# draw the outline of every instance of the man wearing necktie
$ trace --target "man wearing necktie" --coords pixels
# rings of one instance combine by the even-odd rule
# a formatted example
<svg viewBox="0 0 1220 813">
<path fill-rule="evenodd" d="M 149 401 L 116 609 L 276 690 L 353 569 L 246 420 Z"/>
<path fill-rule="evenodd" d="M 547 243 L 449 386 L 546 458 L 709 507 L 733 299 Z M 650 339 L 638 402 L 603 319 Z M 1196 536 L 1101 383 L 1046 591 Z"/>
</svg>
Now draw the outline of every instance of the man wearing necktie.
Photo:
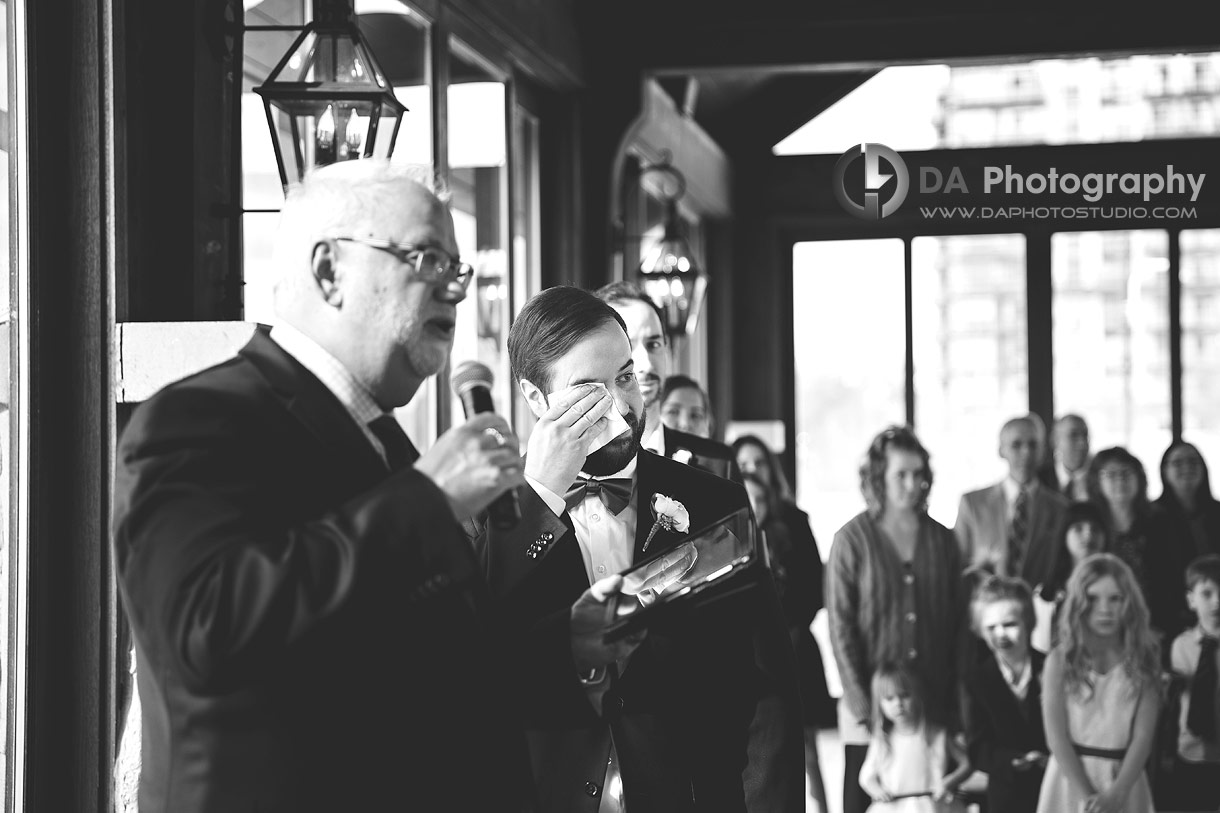
<svg viewBox="0 0 1220 813">
<path fill-rule="evenodd" d="M 803 760 L 799 708 L 791 708 L 794 737 L 776 728 L 753 731 L 754 709 L 788 685 L 792 663 L 788 649 L 787 673 L 771 674 L 757 665 L 754 648 L 756 624 L 774 623 L 774 636 L 788 640 L 777 616 L 766 622 L 731 600 L 724 606 L 656 628 L 597 658 L 608 668 L 597 668 L 592 650 L 574 651 L 567 661 L 547 660 L 520 644 L 518 677 L 541 813 L 686 813 L 690 811 L 803 811 Z M 538 421 L 530 435 L 524 472 L 529 488 L 518 489 L 522 519 L 514 529 L 498 530 L 481 519 L 470 528 L 487 573 L 506 637 L 515 642 L 555 613 L 562 614 L 591 583 L 665 553 L 683 540 L 682 532 L 661 530 L 651 539 L 653 499 L 660 494 L 684 504 L 694 532 L 749 504 L 743 486 L 641 449 L 640 439 L 648 429 L 625 324 L 615 310 L 589 293 L 560 286 L 541 292 L 526 304 L 509 330 L 508 347 L 515 380 Z M 750 772 L 766 773 L 778 787 L 766 806 L 747 807 L 746 786 Z M 774 765 L 750 765 L 752 738 L 781 738 L 786 746 L 763 751 L 775 755 Z M 600 448 L 590 449 L 607 425 L 609 410 L 617 410 L 629 428 Z M 585 684 L 580 692 L 569 689 L 574 674 Z"/>
<path fill-rule="evenodd" d="M 1081 416 L 1068 413 L 1058 418 L 1053 424 L 1050 441 L 1051 451 L 1050 458 L 1039 472 L 1039 478 L 1044 485 L 1061 493 L 1071 501 L 1088 500 L 1087 485 L 1087 474 L 1089 466 L 1089 433 L 1087 424 Z"/>
<path fill-rule="evenodd" d="M 512 697 L 490 674 L 503 656 L 488 628 L 488 592 L 460 523 L 524 480 L 517 442 L 504 419 L 486 413 L 441 435 L 421 457 L 393 416 L 449 358 L 457 313 L 473 271 L 459 257 L 448 207 L 414 173 L 383 161 L 361 160 L 326 167 L 288 194 L 277 238 L 276 328 L 261 327 L 235 358 L 168 386 L 137 409 L 119 444 L 114 511 L 114 543 L 121 597 L 134 631 L 144 735 L 139 809 L 148 813 L 326 813 L 339 810 L 532 810 L 527 748 Z M 574 606 L 539 625 L 538 653 L 567 657 L 587 639 L 600 645 L 606 587 L 573 597 Z"/>
<path fill-rule="evenodd" d="M 984 569 L 996 574 L 1021 578 L 1033 589 L 1048 581 L 1054 573 L 1057 549 L 1068 502 L 1063 495 L 1040 484 L 1037 475 L 1044 435 L 1042 420 L 1033 414 L 1010 419 L 1000 430 L 999 455 L 1007 463 L 1008 474 L 1000 483 L 962 495 L 954 530 L 962 549 L 965 566 Z"/>
</svg>

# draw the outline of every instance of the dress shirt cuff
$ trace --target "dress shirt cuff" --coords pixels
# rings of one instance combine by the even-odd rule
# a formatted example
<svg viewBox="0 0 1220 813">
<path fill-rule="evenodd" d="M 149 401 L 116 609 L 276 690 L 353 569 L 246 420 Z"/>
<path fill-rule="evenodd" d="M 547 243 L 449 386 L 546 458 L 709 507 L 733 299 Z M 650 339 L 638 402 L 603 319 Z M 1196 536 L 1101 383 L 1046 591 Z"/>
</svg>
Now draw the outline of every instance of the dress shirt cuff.
<svg viewBox="0 0 1220 813">
<path fill-rule="evenodd" d="M 566 503 L 563 497 L 556 494 L 538 481 L 526 474 L 525 479 L 530 486 L 538 495 L 552 512 L 557 516 L 562 516 L 566 510 Z"/>
</svg>

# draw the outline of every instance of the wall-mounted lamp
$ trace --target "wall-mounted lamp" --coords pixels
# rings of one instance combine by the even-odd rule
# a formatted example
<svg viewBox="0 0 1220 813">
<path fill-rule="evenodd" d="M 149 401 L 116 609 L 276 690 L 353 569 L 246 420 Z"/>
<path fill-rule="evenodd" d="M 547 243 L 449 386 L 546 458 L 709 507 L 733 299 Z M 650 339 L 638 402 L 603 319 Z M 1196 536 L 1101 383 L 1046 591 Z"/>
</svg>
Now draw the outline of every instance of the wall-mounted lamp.
<svg viewBox="0 0 1220 813">
<path fill-rule="evenodd" d="M 365 157 L 390 157 L 406 107 L 399 101 L 356 24 L 352 0 L 314 0 L 314 15 L 257 92 L 263 99 L 283 186 L 302 179 L 309 168 Z"/>
<path fill-rule="evenodd" d="M 695 329 L 706 291 L 707 278 L 698 266 L 685 235 L 685 226 L 677 211 L 677 202 L 686 192 L 685 177 L 670 162 L 669 154 L 664 154 L 662 162 L 642 168 L 640 177 L 642 182 L 651 172 L 657 174 L 657 191 L 665 207 L 664 231 L 661 240 L 650 248 L 637 272 L 637 280 L 665 315 L 667 333 L 672 336 L 692 334 Z"/>
</svg>

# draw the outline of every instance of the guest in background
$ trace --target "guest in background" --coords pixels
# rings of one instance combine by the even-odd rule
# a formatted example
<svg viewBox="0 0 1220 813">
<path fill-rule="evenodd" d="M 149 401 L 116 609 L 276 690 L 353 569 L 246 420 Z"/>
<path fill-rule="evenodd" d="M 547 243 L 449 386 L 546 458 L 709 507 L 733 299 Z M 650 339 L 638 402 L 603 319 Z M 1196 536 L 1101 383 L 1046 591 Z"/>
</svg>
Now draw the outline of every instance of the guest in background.
<svg viewBox="0 0 1220 813">
<path fill-rule="evenodd" d="M 1033 598 L 1036 620 L 1032 636 L 1033 646 L 1043 652 L 1049 652 L 1055 641 L 1058 614 L 1066 594 L 1066 585 L 1075 566 L 1092 554 L 1106 552 L 1109 548 L 1107 525 L 1104 513 L 1095 502 L 1074 502 L 1068 506 L 1064 525 L 1056 547 L 1056 563 L 1053 577 L 1048 582 L 1035 586 Z"/>
<path fill-rule="evenodd" d="M 793 492 L 777 456 L 763 440 L 754 434 L 737 437 L 732 446 L 737 466 L 744 475 L 749 473 L 766 485 L 771 496 L 770 507 L 777 522 L 782 525 L 795 550 L 812 552 L 809 558 L 810 575 L 804 587 L 812 613 L 810 621 L 824 605 L 824 570 L 820 551 L 812 531 L 808 515 L 796 505 Z M 835 706 L 826 683 L 824 664 L 817 641 L 808 631 L 807 621 L 805 635 L 794 642 L 802 688 L 806 726 L 825 728 L 835 725 Z"/>
<path fill-rule="evenodd" d="M 1089 431 L 1086 423 L 1080 415 L 1066 414 L 1057 419 L 1052 427 L 1050 440 L 1051 452 L 1050 458 L 1040 472 L 1040 477 L 1047 486 L 1061 493 L 1070 500 L 1087 500 L 1087 474 L 1089 462 Z"/>
<path fill-rule="evenodd" d="M 1042 584 L 1052 576 L 1054 561 L 1054 541 L 1059 534 L 1067 501 L 1062 495 L 1040 484 L 1035 473 L 1040 462 L 1044 436 L 1043 424 L 1038 416 L 1032 414 L 1007 420 L 1000 431 L 999 454 L 1006 462 L 1009 473 L 999 483 L 962 495 L 954 530 L 961 546 L 966 565 L 982 567 L 998 574 L 1023 578 L 1030 585 Z"/>
<path fill-rule="evenodd" d="M 1175 676 L 1185 683 L 1178 726 L 1177 758 L 1172 771 L 1172 784 L 1178 797 L 1174 809 L 1198 811 L 1214 811 L 1220 808 L 1220 693 L 1217 676 L 1220 662 L 1220 556 L 1213 554 L 1195 559 L 1186 570 L 1187 600 L 1196 619 L 1196 625 L 1180 634 L 1172 643 L 1171 664 Z"/>
<path fill-rule="evenodd" d="M 818 720 L 814 712 L 829 701 L 820 655 L 810 627 L 822 603 L 823 566 L 811 534 L 807 540 L 794 537 L 779 513 L 777 495 L 755 471 L 742 476 L 759 528 L 763 532 L 772 574 L 797 661 L 803 711 L 806 775 L 820 810 L 826 810 L 826 796 L 817 753 Z"/>
<path fill-rule="evenodd" d="M 740 482 L 740 477 L 730 449 L 723 443 L 666 426 L 660 417 L 663 383 L 673 367 L 669 339 L 664 330 L 664 323 L 660 310 L 636 282 L 620 281 L 599 288 L 594 295 L 611 306 L 624 321 L 631 346 L 634 369 L 645 407 L 643 448 L 665 457 L 678 460 L 724 478 Z"/>
<path fill-rule="evenodd" d="M 1115 556 L 1102 553 L 1089 557 L 1073 571 L 1060 627 L 1060 641 L 1048 656 L 1043 676 L 1043 721 L 1051 754 L 1039 795 L 1037 813 L 1153 813 L 1153 800 L 1145 768 L 1151 755 L 1160 703 L 1160 661 L 1157 640 L 1150 629 L 1148 610 L 1130 568 Z"/>
<path fill-rule="evenodd" d="M 926 719 L 936 726 L 952 726 L 956 719 L 958 659 L 965 604 L 960 593 L 962 565 L 961 553 L 952 532 L 927 515 L 927 499 L 932 479 L 928 453 L 910 428 L 895 425 L 880 433 L 870 444 L 860 470 L 861 489 L 868 508 L 838 530 L 829 555 L 827 582 L 831 637 L 844 691 L 839 707 L 839 727 L 844 746 L 844 813 L 861 813 L 869 806 L 869 797 L 859 786 L 860 771 L 868 748 L 870 720 L 875 712 L 869 689 L 874 674 L 883 662 L 904 665 L 916 674 L 926 690 Z"/>
<path fill-rule="evenodd" d="M 988 775 L 986 813 L 1034 813 L 1048 753 L 1041 713 L 1041 673 L 1045 657 L 1030 646 L 1030 632 L 1034 617 L 1032 593 L 1022 580 L 993 576 L 981 586 L 974 599 L 976 626 L 992 655 L 967 672 L 964 682 L 967 700 L 967 737 L 971 764 Z"/>
<path fill-rule="evenodd" d="M 1171 444 L 1162 458 L 1160 469 L 1164 490 L 1154 504 L 1164 515 L 1167 535 L 1180 545 L 1184 561 L 1188 562 L 1199 556 L 1220 553 L 1220 505 L 1211 492 L 1208 468 L 1201 454 L 1193 444 L 1180 440 Z"/>
<path fill-rule="evenodd" d="M 1166 538 L 1164 521 L 1154 514 L 1147 497 L 1147 481 L 1144 468 L 1139 460 L 1124 447 L 1111 447 L 1098 452 L 1090 466 L 1089 487 L 1091 498 L 1102 508 L 1111 541 L 1111 551 L 1131 568 L 1149 609 L 1152 627 L 1168 641 L 1184 627 L 1178 605 L 1182 604 L 1181 577 L 1185 564 Z"/>
<path fill-rule="evenodd" d="M 866 757 L 859 776 L 860 785 L 872 799 L 871 813 L 956 813 L 965 809 L 955 796 L 958 787 L 972 771 L 966 752 L 943 726 L 927 720 L 924 711 L 924 691 L 921 680 L 905 666 L 886 665 L 877 670 L 872 680 L 873 730 Z M 950 757 L 955 769 L 949 770 Z"/>
<path fill-rule="evenodd" d="M 666 427 L 703 438 L 710 438 L 712 434 L 713 424 L 708 396 L 698 382 L 686 375 L 674 374 L 665 379 L 661 392 L 661 421 Z"/>
</svg>

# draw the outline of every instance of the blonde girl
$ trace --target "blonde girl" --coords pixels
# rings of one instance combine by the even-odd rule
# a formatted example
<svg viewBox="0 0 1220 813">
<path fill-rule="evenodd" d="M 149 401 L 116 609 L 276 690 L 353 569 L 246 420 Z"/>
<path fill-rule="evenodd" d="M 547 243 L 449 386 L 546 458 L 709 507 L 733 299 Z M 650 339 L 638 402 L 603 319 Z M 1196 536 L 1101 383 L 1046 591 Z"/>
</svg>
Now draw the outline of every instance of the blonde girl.
<svg viewBox="0 0 1220 813">
<path fill-rule="evenodd" d="M 924 715 L 923 693 L 917 677 L 905 667 L 891 665 L 878 668 L 872 679 L 872 736 L 860 775 L 860 785 L 874 801 L 869 811 L 881 813 L 959 813 L 965 808 L 954 799 L 954 792 L 971 770 L 965 751 L 944 729 L 927 721 Z M 949 756 L 957 764 L 952 774 L 946 771 Z"/>
<path fill-rule="evenodd" d="M 1043 718 L 1051 755 L 1039 797 L 1037 813 L 1152 813 L 1154 805 L 1144 768 L 1152 748 L 1160 700 L 1160 674 L 1158 646 L 1150 627 L 1148 608 L 1131 569 L 1116 556 L 1102 553 L 1084 558 L 1070 575 L 1058 629 L 1059 641 L 1048 657 L 1043 679 Z"/>
</svg>

